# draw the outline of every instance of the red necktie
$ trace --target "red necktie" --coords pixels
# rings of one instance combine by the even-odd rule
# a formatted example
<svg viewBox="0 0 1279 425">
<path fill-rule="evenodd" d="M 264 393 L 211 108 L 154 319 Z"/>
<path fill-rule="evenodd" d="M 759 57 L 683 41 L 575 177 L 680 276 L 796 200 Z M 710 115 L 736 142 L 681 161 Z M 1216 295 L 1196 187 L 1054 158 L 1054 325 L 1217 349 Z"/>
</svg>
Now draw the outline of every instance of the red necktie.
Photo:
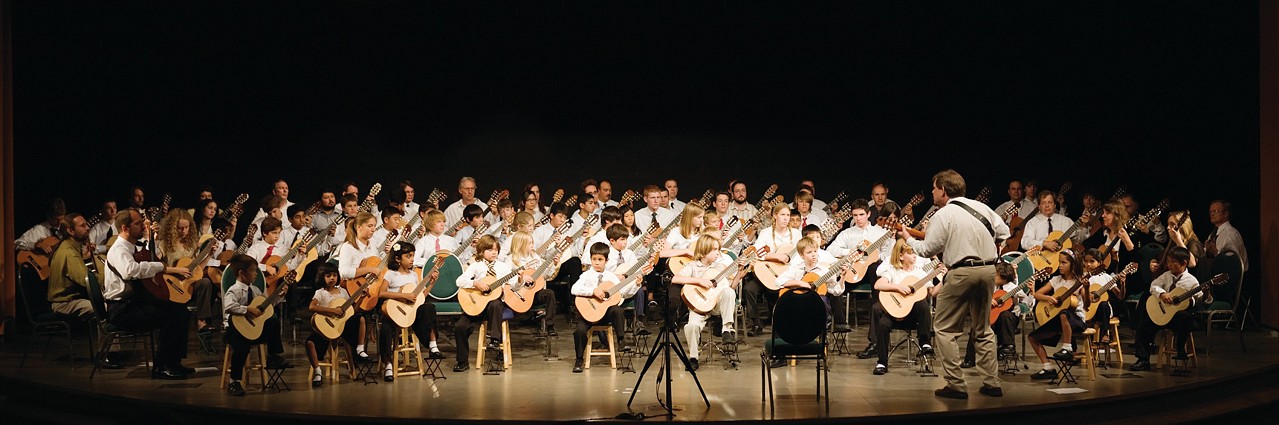
<svg viewBox="0 0 1279 425">
<path fill-rule="evenodd" d="M 435 250 L 437 253 L 440 249 L 440 243 L 438 237 L 436 237 L 435 240 Z"/>
<path fill-rule="evenodd" d="M 806 216 L 802 218 L 801 223 L 801 228 L 806 227 L 806 222 L 807 218 Z"/>
<path fill-rule="evenodd" d="M 265 255 L 263 259 L 261 260 L 264 262 L 272 256 L 274 245 L 269 245 Z"/>
</svg>

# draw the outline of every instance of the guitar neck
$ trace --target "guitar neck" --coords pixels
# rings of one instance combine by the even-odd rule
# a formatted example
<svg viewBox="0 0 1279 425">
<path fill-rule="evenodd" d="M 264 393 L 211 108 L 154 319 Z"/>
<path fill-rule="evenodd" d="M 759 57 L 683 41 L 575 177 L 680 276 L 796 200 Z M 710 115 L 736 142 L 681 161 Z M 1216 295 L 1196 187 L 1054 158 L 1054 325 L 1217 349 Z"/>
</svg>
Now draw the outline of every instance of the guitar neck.
<svg viewBox="0 0 1279 425">
<path fill-rule="evenodd" d="M 1079 277 L 1076 277 L 1075 282 L 1069 289 L 1056 298 L 1059 305 L 1071 296 L 1077 292 L 1082 285 L 1087 281 Z"/>
</svg>

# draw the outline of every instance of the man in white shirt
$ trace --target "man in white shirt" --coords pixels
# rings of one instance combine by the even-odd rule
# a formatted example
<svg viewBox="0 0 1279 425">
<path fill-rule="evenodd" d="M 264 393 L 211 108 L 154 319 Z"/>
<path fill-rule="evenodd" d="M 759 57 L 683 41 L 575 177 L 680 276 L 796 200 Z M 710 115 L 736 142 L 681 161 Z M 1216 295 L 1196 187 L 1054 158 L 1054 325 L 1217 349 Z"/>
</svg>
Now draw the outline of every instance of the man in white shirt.
<svg viewBox="0 0 1279 425">
<path fill-rule="evenodd" d="M 100 212 L 101 220 L 90 229 L 89 240 L 95 247 L 95 254 L 105 254 L 109 246 L 107 243 L 112 236 L 116 235 L 116 231 L 114 225 L 115 216 L 118 212 L 115 200 L 107 200 L 102 203 Z"/>
<path fill-rule="evenodd" d="M 37 224 L 22 234 L 15 242 L 15 249 L 21 251 L 36 251 L 47 256 L 52 255 L 54 246 L 40 247 L 39 242 L 50 237 L 60 237 L 61 231 L 59 225 L 67 213 L 64 201 L 60 198 L 53 198 L 46 212 L 46 221 Z"/>
<path fill-rule="evenodd" d="M 666 199 L 663 206 L 672 210 L 678 213 L 678 212 L 682 211 L 686 203 L 678 199 L 679 188 L 676 179 L 667 179 L 664 183 L 664 189 L 666 193 Z"/>
<path fill-rule="evenodd" d="M 603 179 L 598 182 L 598 186 L 596 194 L 596 198 L 599 203 L 600 208 L 611 206 L 617 206 L 619 201 L 612 200 L 612 196 L 613 188 L 612 184 L 609 180 Z"/>
<path fill-rule="evenodd" d="M 870 223 L 869 214 L 869 207 L 866 201 L 859 199 L 851 202 L 851 208 L 853 224 L 839 233 L 828 247 L 827 251 L 836 258 L 842 258 L 870 245 L 888 233 L 886 230 Z M 884 260 L 888 258 L 895 243 L 895 239 L 891 241 L 887 241 L 879 247 L 880 260 L 867 265 L 867 273 L 856 282 L 849 282 L 850 286 L 855 286 L 863 282 L 873 283 L 877 277 L 876 273 L 870 273 Z M 871 328 L 867 334 L 868 344 L 866 348 L 857 354 L 859 358 L 869 358 L 875 355 L 877 346 L 875 322 L 871 320 Z"/>
<path fill-rule="evenodd" d="M 1061 248 L 1061 244 L 1056 240 L 1048 240 L 1049 235 L 1056 231 L 1065 232 L 1073 225 L 1073 221 L 1058 212 L 1055 194 L 1049 191 L 1041 191 L 1038 196 L 1037 214 L 1027 220 L 1022 238 L 1020 242 L 1022 247 L 1028 251 L 1038 247 L 1049 252 L 1058 252 Z M 1074 235 L 1065 235 L 1068 241 Z"/>
<path fill-rule="evenodd" d="M 826 211 L 827 203 L 815 197 L 815 188 L 812 180 L 803 180 L 801 183 L 801 189 L 806 190 L 815 198 L 812 201 L 812 209 L 819 211 Z M 791 207 L 798 207 L 793 202 Z"/>
<path fill-rule="evenodd" d="M 1014 204 L 1020 205 L 1016 214 L 1024 220 L 1035 213 L 1037 207 L 1036 203 L 1028 199 L 1025 195 L 1023 183 L 1019 180 L 1011 180 L 1007 190 L 1010 200 L 993 209 L 995 210 L 1005 222 L 1011 222 L 1011 217 L 1007 217 L 1003 216 L 1004 211 Z"/>
<path fill-rule="evenodd" d="M 1241 260 L 1244 272 L 1248 270 L 1248 260 L 1247 251 L 1240 233 L 1230 222 L 1231 208 L 1230 203 L 1223 200 L 1215 200 L 1210 204 L 1209 213 L 1210 222 L 1215 226 L 1214 232 L 1210 235 L 1205 243 L 1206 254 L 1209 259 L 1213 259 L 1222 252 L 1235 252 Z"/>
<path fill-rule="evenodd" d="M 743 222 L 755 216 L 758 211 L 756 207 L 747 200 L 747 184 L 741 181 L 733 181 L 730 185 L 731 202 L 728 208 L 728 215 L 734 216 Z M 729 216 L 723 216 L 727 220 Z"/>
<path fill-rule="evenodd" d="M 469 205 L 478 205 L 482 210 L 486 210 L 487 206 L 485 203 L 475 198 L 477 187 L 475 179 L 468 176 L 464 176 L 459 180 L 458 189 L 457 189 L 461 199 L 451 204 L 445 209 L 446 223 L 451 226 L 456 224 L 462 219 L 464 209 Z"/>
<path fill-rule="evenodd" d="M 654 185 L 649 185 L 644 188 L 644 199 L 646 203 L 646 207 L 635 211 L 635 224 L 640 230 L 645 232 L 649 230 L 655 218 L 658 226 L 663 228 L 672 224 L 678 213 L 671 209 L 663 206 L 666 202 L 662 195 L 662 189 Z"/>
</svg>

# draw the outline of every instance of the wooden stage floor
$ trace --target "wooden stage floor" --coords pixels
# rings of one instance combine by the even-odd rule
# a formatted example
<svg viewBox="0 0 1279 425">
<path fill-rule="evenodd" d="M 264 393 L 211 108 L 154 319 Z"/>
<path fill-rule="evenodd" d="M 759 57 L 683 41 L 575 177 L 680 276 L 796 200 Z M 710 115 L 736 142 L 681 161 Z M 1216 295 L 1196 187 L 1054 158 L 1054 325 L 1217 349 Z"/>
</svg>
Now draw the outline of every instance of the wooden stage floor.
<svg viewBox="0 0 1279 425">
<path fill-rule="evenodd" d="M 664 398 L 665 385 L 657 380 L 661 358 L 636 386 L 638 374 L 609 369 L 607 358 L 597 357 L 586 373 L 571 374 L 573 356 L 571 326 L 561 323 L 562 334 L 551 342 L 556 358 L 547 359 L 541 341 L 533 337 L 533 326 L 513 322 L 514 367 L 492 376 L 473 363 L 470 371 L 453 373 L 452 343 L 443 342 L 445 380 L 403 376 L 391 383 L 365 384 L 345 377 L 312 389 L 303 344 L 291 344 L 291 327 L 284 326 L 286 357 L 296 366 L 284 375 L 289 391 L 263 393 L 255 376 L 245 397 L 231 397 L 219 388 L 221 343 L 216 354 L 200 354 L 194 336 L 186 366 L 201 368 L 195 377 L 181 381 L 150 380 L 145 367 L 137 365 L 120 370 L 102 370 L 89 381 L 87 336 L 77 336 L 76 367 L 70 367 L 64 342 L 55 339 L 47 357 L 43 355 L 44 340 L 21 336 L 7 338 L 0 361 L 1 411 L 50 419 L 50 423 L 80 423 L 105 411 L 93 406 L 131 406 L 165 413 L 161 422 L 218 423 L 207 419 L 224 415 L 319 421 L 478 420 L 553 421 L 611 420 L 626 412 L 640 412 L 650 417 L 666 413 L 658 401 Z M 874 359 L 861 360 L 852 355 L 833 355 L 830 368 L 831 401 L 829 414 L 814 396 L 814 365 L 810 362 L 773 370 L 777 409 L 771 412 L 761 397 L 760 336 L 746 339 L 740 349 L 741 363 L 732 369 L 719 353 L 704 358 L 697 374 L 711 404 L 706 408 L 691 377 L 676 358 L 672 398 L 676 421 L 744 421 L 773 419 L 918 420 L 940 416 L 1042 411 L 1164 394 L 1211 385 L 1225 385 L 1270 371 L 1279 361 L 1279 339 L 1264 330 L 1243 332 L 1248 351 L 1242 349 L 1236 331 L 1214 330 L 1211 353 L 1204 330 L 1197 330 L 1198 363 L 1186 377 L 1171 376 L 1168 369 L 1129 373 L 1125 367 L 1132 362 L 1130 329 L 1123 327 L 1126 357 L 1123 366 L 1097 370 L 1097 380 L 1090 380 L 1086 366 L 1074 367 L 1078 382 L 1055 385 L 1029 379 L 1038 366 L 1032 359 L 1027 370 L 1003 377 L 1004 398 L 991 398 L 977 393 L 980 382 L 971 369 L 969 400 L 941 399 L 931 393 L 943 385 L 943 378 L 920 376 L 901 350 L 893 354 L 888 375 L 873 376 Z M 80 408 L 60 409 L 56 403 L 26 403 L 39 393 L 77 402 Z M 865 346 L 865 324 L 847 337 L 851 351 Z M 25 367 L 19 368 L 21 353 L 30 344 L 37 344 Z M 1233 405 L 1213 404 L 1223 412 L 1246 407 L 1235 396 Z M 1255 403 L 1279 401 L 1279 390 L 1267 391 L 1268 397 Z M 632 360 L 638 372 L 647 356 L 641 354 Z M 630 409 L 626 400 L 638 391 Z M 299 327 L 299 341 L 309 331 Z M 1194 419 L 1177 413 L 1173 419 Z M 1188 400 L 1203 399 L 1190 393 Z M 904 334 L 895 330 L 894 340 Z"/>
</svg>

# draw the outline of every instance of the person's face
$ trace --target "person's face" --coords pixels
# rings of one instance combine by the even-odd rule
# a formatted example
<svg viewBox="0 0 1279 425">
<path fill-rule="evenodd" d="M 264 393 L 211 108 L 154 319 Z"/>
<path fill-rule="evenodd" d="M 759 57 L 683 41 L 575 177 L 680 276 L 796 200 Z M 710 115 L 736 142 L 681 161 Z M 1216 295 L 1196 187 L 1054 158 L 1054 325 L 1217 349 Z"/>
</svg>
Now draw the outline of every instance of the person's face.
<svg viewBox="0 0 1279 425">
<path fill-rule="evenodd" d="M 610 200 L 612 195 L 612 186 L 610 182 L 601 182 L 598 187 L 597 200 L 604 202 Z"/>
<path fill-rule="evenodd" d="M 789 226 L 790 219 L 791 215 L 789 209 L 783 209 L 774 214 L 774 220 L 776 226 L 783 227 Z"/>
<path fill-rule="evenodd" d="M 274 244 L 278 242 L 281 233 L 281 229 L 275 229 L 263 235 L 263 241 L 269 244 Z"/>
<path fill-rule="evenodd" d="M 321 206 L 325 209 L 329 209 L 333 208 L 336 204 L 336 197 L 334 193 L 330 192 L 324 192 L 321 196 Z"/>
<path fill-rule="evenodd" d="M 499 209 L 499 214 L 503 221 L 509 221 L 514 217 L 515 213 L 515 209 L 512 207 L 503 207 Z"/>
<path fill-rule="evenodd" d="M 217 213 L 218 207 L 215 202 L 209 202 L 204 208 L 202 212 L 203 217 L 207 220 L 207 219 L 211 219 L 215 217 Z"/>
<path fill-rule="evenodd" d="M 530 193 L 524 200 L 524 210 L 529 211 L 536 211 L 538 206 L 538 202 L 535 194 Z"/>
<path fill-rule="evenodd" d="M 144 202 L 144 192 L 140 189 L 135 189 L 133 193 L 132 200 L 134 207 L 139 207 L 143 206 Z"/>
<path fill-rule="evenodd" d="M 803 224 L 802 220 L 796 219 L 795 220 L 791 220 L 787 223 L 789 228 L 796 229 L 801 229 L 802 224 Z"/>
<path fill-rule="evenodd" d="M 1023 196 L 1023 185 L 1019 182 L 1011 182 L 1008 187 L 1007 192 L 1010 198 L 1015 201 L 1020 201 Z"/>
<path fill-rule="evenodd" d="M 277 219 L 283 219 L 283 214 L 282 210 L 278 207 L 275 207 L 270 210 L 268 214 L 271 217 L 273 217 Z"/>
<path fill-rule="evenodd" d="M 209 191 L 201 191 L 198 195 L 198 200 L 206 200 L 211 199 L 213 198 L 213 194 Z"/>
<path fill-rule="evenodd" d="M 822 243 L 822 237 L 821 232 L 811 232 L 804 236 L 812 240 L 820 246 Z"/>
<path fill-rule="evenodd" d="M 1063 273 L 1071 273 L 1075 272 L 1071 269 L 1071 264 L 1069 255 L 1062 253 L 1057 256 L 1059 256 L 1059 270 Z"/>
<path fill-rule="evenodd" d="M 1130 217 L 1136 215 L 1137 203 L 1130 197 L 1123 197 L 1121 200 Z"/>
<path fill-rule="evenodd" d="M 562 225 L 566 222 L 568 218 L 565 214 L 561 213 L 554 213 L 551 218 L 550 223 L 555 229 Z"/>
<path fill-rule="evenodd" d="M 590 257 L 591 261 L 592 269 L 597 272 L 603 272 L 607 263 L 607 257 L 603 255 L 595 254 Z"/>
<path fill-rule="evenodd" d="M 401 271 L 410 271 L 413 267 L 413 262 L 414 252 L 404 252 L 399 256 L 398 261 L 398 266 Z"/>
<path fill-rule="evenodd" d="M 135 211 L 131 211 L 131 222 L 128 227 L 128 230 L 131 237 L 140 237 L 144 232 L 146 227 L 142 215 Z"/>
<path fill-rule="evenodd" d="M 746 202 L 747 190 L 746 185 L 740 183 L 733 186 L 732 191 L 733 200 L 737 203 L 741 204 Z"/>
<path fill-rule="evenodd" d="M 1098 206 L 1099 202 L 1095 196 L 1091 195 L 1085 195 L 1082 200 L 1084 208 L 1088 210 L 1094 209 Z"/>
<path fill-rule="evenodd" d="M 1229 214 L 1225 212 L 1224 205 L 1219 202 L 1210 203 L 1209 214 L 1210 222 L 1215 225 L 1221 225 L 1229 220 Z"/>
<path fill-rule="evenodd" d="M 368 240 L 376 230 L 377 225 L 374 220 L 368 220 L 356 226 L 357 237 L 362 240 Z"/>
<path fill-rule="evenodd" d="M 443 233 L 447 224 L 442 220 L 437 220 L 431 225 L 430 230 L 434 235 L 439 235 Z"/>
<path fill-rule="evenodd" d="M 722 215 L 727 212 L 729 204 L 730 198 L 729 194 L 717 194 L 714 199 L 713 206 L 715 210 Z"/>
<path fill-rule="evenodd" d="M 695 215 L 692 219 L 692 223 L 696 224 L 700 224 L 704 223 L 705 213 Z"/>
<path fill-rule="evenodd" d="M 806 264 L 811 266 L 817 263 L 818 257 L 818 252 L 816 248 L 809 247 L 804 250 L 801 254 Z"/>
<path fill-rule="evenodd" d="M 674 180 L 668 180 L 663 184 L 667 192 L 667 196 L 670 198 L 677 198 L 678 194 L 678 183 Z"/>
<path fill-rule="evenodd" d="M 1102 264 L 1091 256 L 1084 256 L 1082 263 L 1086 270 L 1098 270 Z"/>
<path fill-rule="evenodd" d="M 671 197 L 669 193 L 665 190 L 661 190 L 663 191 L 660 191 L 661 201 L 660 203 L 663 205 L 669 205 Z"/>
<path fill-rule="evenodd" d="M 625 226 L 630 227 L 634 225 L 635 221 L 635 215 L 634 211 L 628 209 L 624 212 L 622 221 Z"/>
<path fill-rule="evenodd" d="M 335 287 L 338 282 L 339 273 L 335 272 L 331 272 L 324 275 L 324 284 L 326 288 L 331 289 Z"/>
<path fill-rule="evenodd" d="M 464 200 L 468 202 L 474 199 L 475 194 L 477 186 L 473 181 L 465 181 L 459 185 L 458 191 L 461 196 Z"/>
<path fill-rule="evenodd" d="M 114 220 L 115 215 L 118 213 L 118 210 L 116 202 L 107 202 L 103 204 L 102 212 L 106 215 L 106 220 Z"/>
<path fill-rule="evenodd" d="M 255 265 L 255 267 L 249 267 L 237 273 L 237 278 L 242 282 L 251 284 L 256 281 L 259 273 L 258 269 Z"/>
<path fill-rule="evenodd" d="M 76 217 L 73 221 L 70 231 L 70 235 L 74 240 L 82 242 L 88 238 L 89 228 L 87 221 L 82 217 Z"/>
<path fill-rule="evenodd" d="M 620 251 L 625 249 L 628 243 L 629 237 L 625 236 L 617 239 L 609 239 L 609 242 L 613 249 Z"/>
<path fill-rule="evenodd" d="M 1102 222 L 1104 226 L 1113 228 L 1115 224 L 1116 218 L 1114 214 L 1109 210 L 1104 210 L 1102 214 Z"/>
<path fill-rule="evenodd" d="M 936 185 L 935 184 L 932 190 L 932 194 L 934 205 L 941 206 L 945 204 L 948 199 L 946 196 L 944 189 Z"/>
<path fill-rule="evenodd" d="M 357 186 L 353 185 L 348 185 L 344 190 L 343 195 L 349 194 L 353 194 L 354 195 L 358 198 L 359 194 L 359 189 Z"/>
<path fill-rule="evenodd" d="M 495 245 L 483 251 L 482 255 L 484 260 L 491 262 L 496 261 L 499 251 L 498 247 Z"/>
<path fill-rule="evenodd" d="M 415 189 L 411 186 L 404 186 L 405 199 L 405 203 L 409 203 L 413 201 L 415 193 Z"/>
<path fill-rule="evenodd" d="M 348 216 L 354 216 L 358 213 L 359 209 L 358 203 L 354 201 L 350 201 L 343 204 L 343 212 Z"/>
<path fill-rule="evenodd" d="M 593 214 L 598 206 L 598 201 L 594 198 L 590 198 L 579 204 L 581 210 L 588 215 Z"/>
<path fill-rule="evenodd" d="M 880 206 L 884 205 L 887 199 L 888 191 L 883 185 L 877 185 L 873 187 L 871 195 L 875 206 Z"/>
<path fill-rule="evenodd" d="M 713 249 L 704 256 L 704 262 L 707 264 L 713 263 L 718 260 L 721 254 L 720 248 L 716 245 L 715 249 Z"/>
<path fill-rule="evenodd" d="M 1037 185 L 1032 183 L 1025 185 L 1023 192 L 1023 196 L 1027 197 L 1034 196 L 1038 193 L 1038 189 Z"/>
<path fill-rule="evenodd" d="M 801 181 L 801 185 L 810 188 L 811 192 L 815 194 L 815 186 L 811 180 L 803 180 L 805 181 Z"/>
<path fill-rule="evenodd" d="M 397 229 L 401 227 L 402 223 L 402 215 L 397 214 L 393 214 L 387 218 L 384 222 L 384 227 L 388 229 Z"/>
<path fill-rule="evenodd" d="M 591 195 L 592 199 L 596 197 L 598 193 L 598 187 L 595 185 L 588 185 L 583 188 L 583 192 L 588 195 Z"/>
<path fill-rule="evenodd" d="M 1171 259 L 1167 262 L 1169 271 L 1173 273 L 1178 275 L 1185 272 L 1189 264 L 1186 262 L 1179 261 L 1175 259 Z"/>
<path fill-rule="evenodd" d="M 540 187 L 536 185 L 534 185 L 529 188 L 529 191 L 534 195 L 534 199 L 538 200 L 540 203 Z"/>
<path fill-rule="evenodd" d="M 484 221 L 484 217 L 482 214 L 471 218 L 468 221 L 468 225 L 476 228 L 480 226 Z"/>
<path fill-rule="evenodd" d="M 276 182 L 273 188 L 273 193 L 278 196 L 284 199 L 288 199 L 289 192 L 289 188 L 287 183 L 283 181 L 278 181 L 280 182 Z"/>
<path fill-rule="evenodd" d="M 664 197 L 662 191 L 655 191 L 645 195 L 645 200 L 647 205 L 649 209 L 655 210 L 659 208 L 664 203 L 663 201 Z"/>
<path fill-rule="evenodd" d="M 852 216 L 854 220 L 854 224 L 859 227 L 866 227 L 869 223 L 869 214 L 865 209 L 857 208 L 852 210 Z"/>
<path fill-rule="evenodd" d="M 189 235 L 191 230 L 191 221 L 186 219 L 182 219 L 177 222 L 176 231 L 180 237 L 185 237 Z"/>
<path fill-rule="evenodd" d="M 296 229 L 300 229 L 306 225 L 309 224 L 310 218 L 304 211 L 298 211 L 289 217 L 290 224 Z"/>
<path fill-rule="evenodd" d="M 908 265 L 913 265 L 917 260 L 917 254 L 911 249 L 907 249 L 902 252 L 902 257 L 901 257 L 903 264 Z"/>
<path fill-rule="evenodd" d="M 1051 216 L 1056 212 L 1057 208 L 1054 196 L 1045 196 L 1039 199 L 1038 208 L 1039 213 L 1045 216 Z"/>
<path fill-rule="evenodd" d="M 517 222 L 516 226 L 516 231 L 524 231 L 529 232 L 533 231 L 533 222 Z"/>
</svg>

